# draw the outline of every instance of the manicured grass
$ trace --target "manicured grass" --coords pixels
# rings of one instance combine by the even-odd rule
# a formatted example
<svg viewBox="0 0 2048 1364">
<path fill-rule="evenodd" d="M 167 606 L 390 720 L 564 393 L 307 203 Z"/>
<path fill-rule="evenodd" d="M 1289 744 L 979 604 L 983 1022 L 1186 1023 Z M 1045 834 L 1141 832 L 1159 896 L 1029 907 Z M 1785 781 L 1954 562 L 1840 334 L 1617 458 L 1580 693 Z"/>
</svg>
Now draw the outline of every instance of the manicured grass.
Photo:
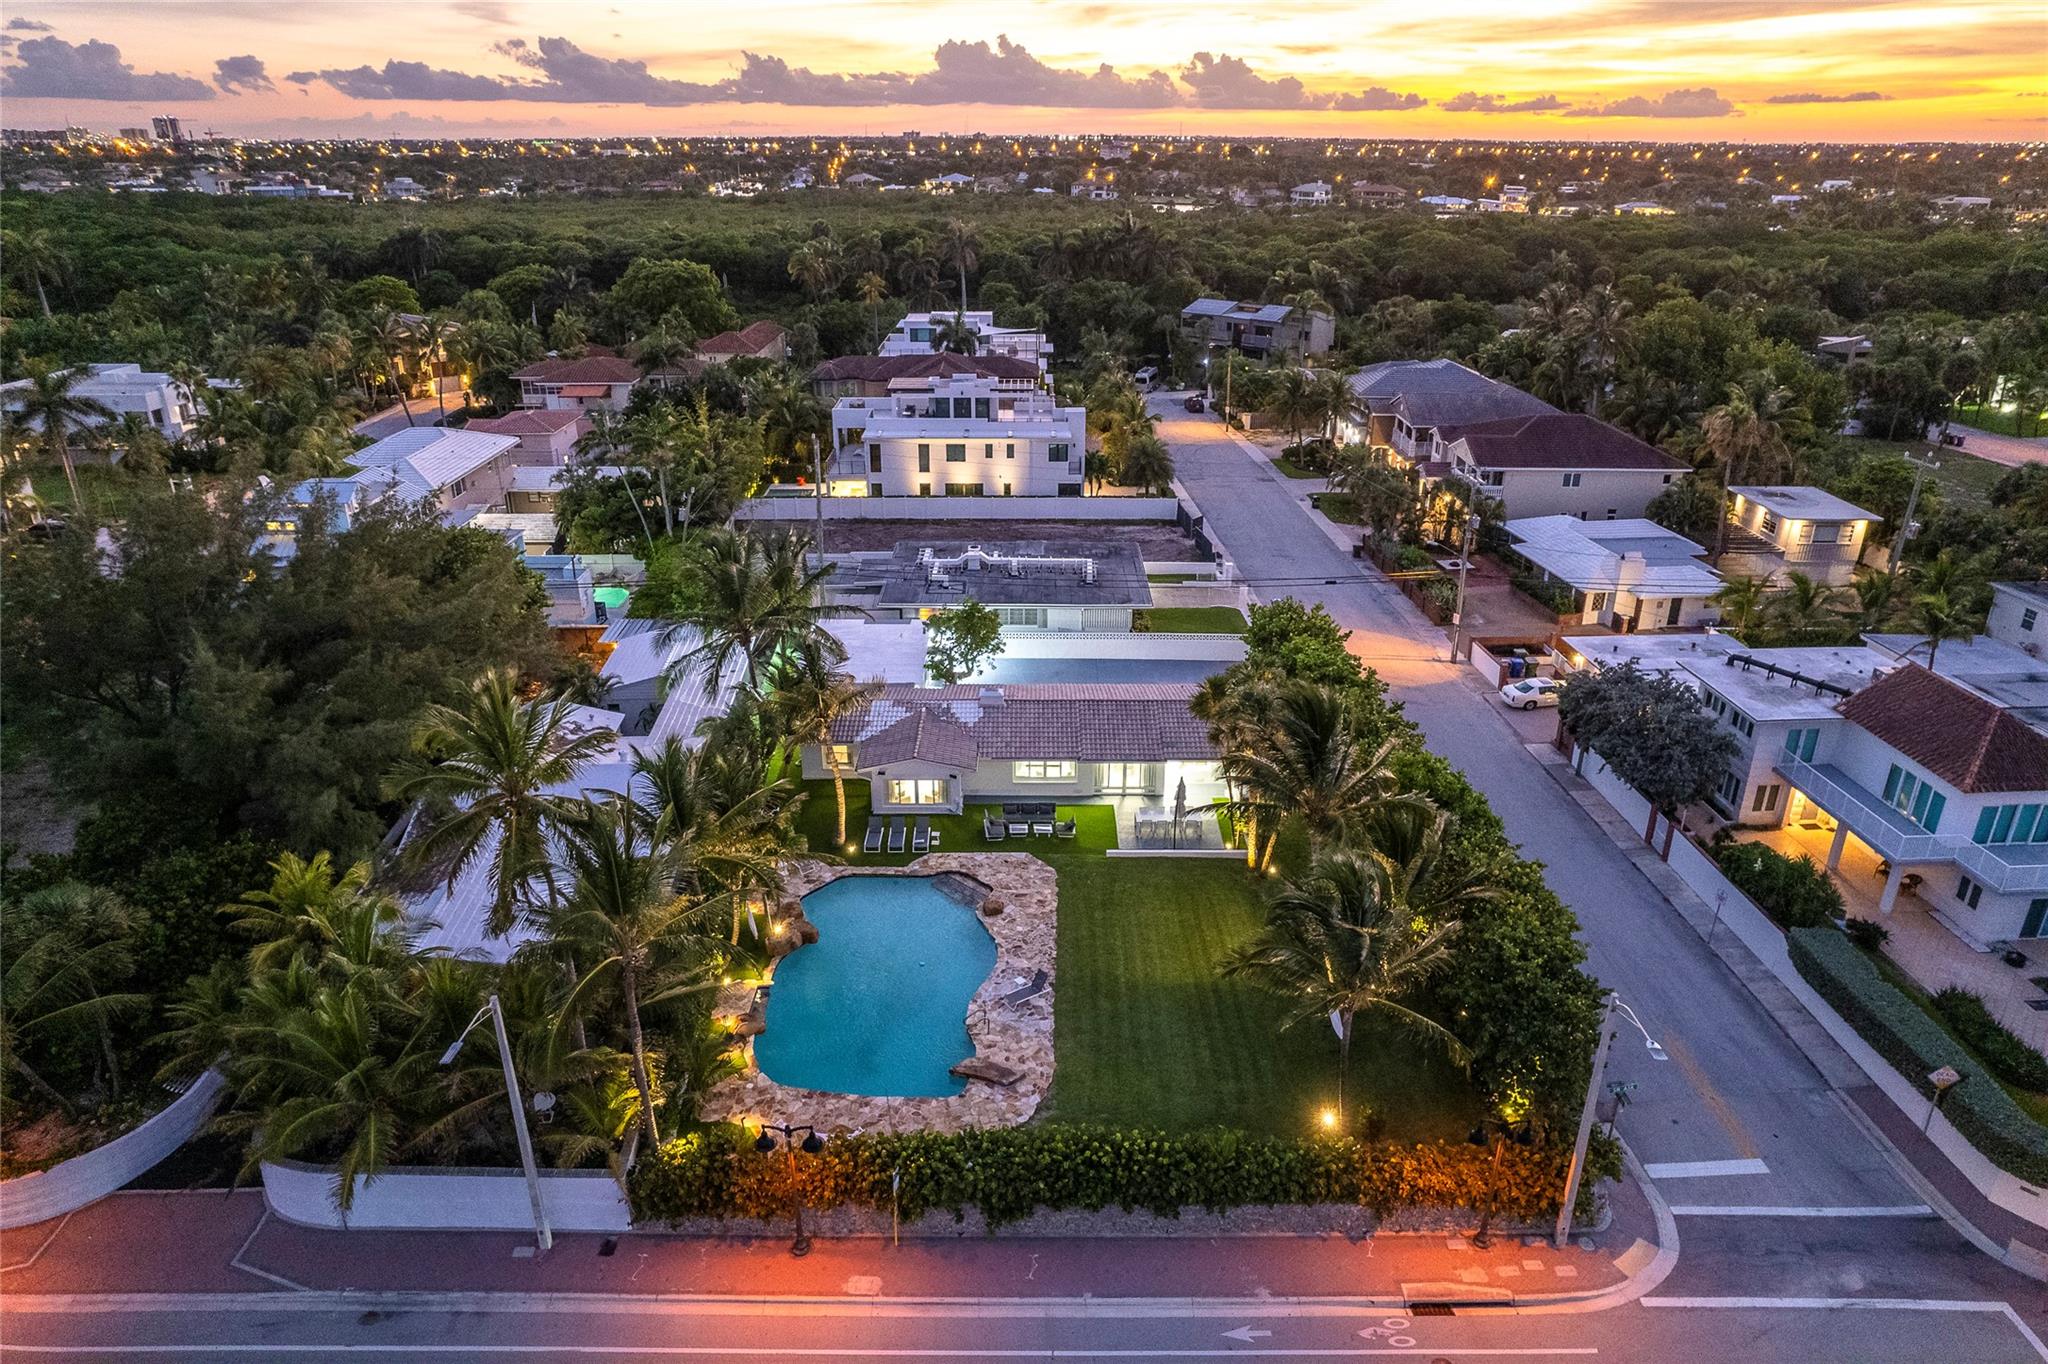
<svg viewBox="0 0 2048 1364">
<path fill-rule="evenodd" d="M 1056 1068 L 1051 1094 L 1039 1114 L 1049 1120 L 1193 1129 L 1219 1125 L 1281 1135 L 1310 1131 L 1321 1107 L 1334 1103 L 1338 1052 L 1332 1029 L 1317 1019 L 1280 1032 L 1281 1003 L 1246 982 L 1220 979 L 1217 966 L 1263 920 L 1258 891 L 1270 883 L 1250 875 L 1238 861 L 1072 858 L 1057 862 L 1060 890 L 1055 1026 Z M 1454 1139 L 1468 1129 L 1481 1105 L 1460 1073 L 1404 1031 L 1359 1020 L 1345 1092 L 1353 1118 L 1368 1108 L 1383 1121 L 1385 1136 L 1399 1140 Z"/>
<path fill-rule="evenodd" d="M 1170 584 L 1182 584 L 1190 582 L 1212 581 L 1211 576 L 1188 573 L 1147 574 L 1147 583 Z"/>
<path fill-rule="evenodd" d="M 969 804 L 962 815 L 931 815 L 931 825 L 942 841 L 936 852 L 1027 851 L 1053 862 L 1082 857 L 1102 860 L 1105 850 L 1118 846 L 1114 810 L 1106 805 L 1058 805 L 1056 818 L 1076 820 L 1076 837 L 1065 839 L 1044 837 L 1010 838 L 992 844 L 982 838 L 982 815 L 998 808 L 987 804 Z M 836 805 L 830 780 L 804 781 L 805 801 L 798 815 L 798 828 L 814 851 L 836 854 L 847 866 L 902 866 L 918 857 L 906 847 L 902 853 L 865 853 L 861 849 L 870 808 L 870 793 L 867 781 L 849 778 L 846 783 L 848 839 L 854 850 L 835 849 Z M 914 817 L 906 817 L 906 827 L 914 827 Z"/>
<path fill-rule="evenodd" d="M 78 463 L 74 467 L 81 489 L 90 509 L 96 512 L 117 514 L 126 510 L 131 500 L 131 478 L 121 470 L 108 465 Z M 71 490 L 60 463 L 36 464 L 27 471 L 36 496 L 54 513 L 61 514 L 72 506 Z"/>
<path fill-rule="evenodd" d="M 1972 405 L 1959 405 L 1954 412 L 1954 421 L 1991 433 L 2020 437 L 2033 437 L 2048 434 L 2048 412 L 2034 414 L 2025 412 L 2016 407 L 2009 411 L 2002 406 L 1983 407 Z"/>
<path fill-rule="evenodd" d="M 1160 607 L 1139 609 L 1134 614 L 1133 630 L 1137 632 L 1243 634 L 1247 624 L 1244 616 L 1237 608 L 1225 606 L 1201 607 Z"/>
<path fill-rule="evenodd" d="M 1316 505 L 1323 515 L 1334 523 L 1354 526 L 1362 524 L 1362 519 L 1357 511 L 1355 499 L 1347 494 L 1324 493 L 1317 498 Z"/>
<path fill-rule="evenodd" d="M 1287 477 L 1295 479 L 1318 479 L 1327 477 L 1327 473 L 1302 466 L 1283 456 L 1272 456 L 1271 462 L 1276 469 Z"/>
</svg>

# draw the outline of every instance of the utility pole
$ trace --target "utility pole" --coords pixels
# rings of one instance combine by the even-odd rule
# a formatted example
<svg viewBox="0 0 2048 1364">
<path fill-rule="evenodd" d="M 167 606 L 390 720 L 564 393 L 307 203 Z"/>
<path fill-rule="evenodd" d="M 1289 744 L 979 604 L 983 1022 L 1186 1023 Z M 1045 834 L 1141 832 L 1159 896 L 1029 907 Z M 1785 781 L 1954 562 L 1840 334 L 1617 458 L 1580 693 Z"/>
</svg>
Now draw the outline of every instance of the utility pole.
<svg viewBox="0 0 2048 1364">
<path fill-rule="evenodd" d="M 1895 535 L 1888 566 L 1888 576 L 1896 577 L 1902 561 L 1904 548 L 1911 534 L 1917 503 L 1927 476 L 1939 468 L 1939 461 L 1931 456 L 1923 461 L 1912 459 L 1908 454 L 1905 459 L 1917 470 L 1903 517 Z"/>
<path fill-rule="evenodd" d="M 1459 558 L 1457 593 L 1452 621 L 1453 627 L 1450 662 L 1458 663 L 1464 636 L 1462 620 L 1464 614 L 1469 557 L 1473 547 L 1473 536 L 1481 520 L 1475 511 L 1467 516 L 1464 527 Z"/>
<path fill-rule="evenodd" d="M 821 568 L 824 562 L 825 550 L 825 507 L 824 502 L 826 491 L 822 475 L 822 460 L 818 437 L 814 432 L 810 438 L 814 469 L 816 512 L 816 548 Z"/>
<path fill-rule="evenodd" d="M 1610 993 L 1602 1013 L 1599 1036 L 1563 1194 L 1563 1198 L 1555 1228 L 1554 1247 L 1562 1249 L 1569 1240 L 1575 1203 L 1583 1174 L 1606 1058 L 1615 1031 L 1610 1027 L 1617 997 Z"/>
</svg>

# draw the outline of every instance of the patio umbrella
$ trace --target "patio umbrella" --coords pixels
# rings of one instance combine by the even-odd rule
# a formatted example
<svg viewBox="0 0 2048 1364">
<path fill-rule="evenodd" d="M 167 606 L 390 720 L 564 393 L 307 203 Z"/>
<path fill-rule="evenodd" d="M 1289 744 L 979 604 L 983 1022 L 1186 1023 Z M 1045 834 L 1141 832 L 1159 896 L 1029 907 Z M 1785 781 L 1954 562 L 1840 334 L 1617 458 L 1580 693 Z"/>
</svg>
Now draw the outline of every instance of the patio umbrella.
<svg viewBox="0 0 2048 1364">
<path fill-rule="evenodd" d="M 1187 814 L 1187 789 L 1184 776 L 1177 784 L 1174 806 L 1174 846 L 1178 850 L 1181 824 Z"/>
</svg>

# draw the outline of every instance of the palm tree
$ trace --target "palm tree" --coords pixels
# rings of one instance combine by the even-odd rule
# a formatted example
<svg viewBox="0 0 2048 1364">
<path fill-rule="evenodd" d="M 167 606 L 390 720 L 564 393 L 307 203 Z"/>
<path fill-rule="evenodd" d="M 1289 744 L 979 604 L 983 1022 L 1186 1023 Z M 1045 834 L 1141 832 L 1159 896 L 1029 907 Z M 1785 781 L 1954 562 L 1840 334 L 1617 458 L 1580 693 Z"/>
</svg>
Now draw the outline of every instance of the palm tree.
<svg viewBox="0 0 2048 1364">
<path fill-rule="evenodd" d="M 1927 667 L 1934 670 L 1940 643 L 1951 640 L 1966 640 L 1972 637 L 1979 623 L 1968 610 L 1958 605 L 1945 590 L 1923 593 L 1915 598 L 1905 614 L 1904 621 L 1913 631 L 1923 636 L 1928 652 Z"/>
<path fill-rule="evenodd" d="M 1334 1019 L 1340 1050 L 1337 1096 L 1340 1125 L 1344 1115 L 1344 1079 L 1357 1016 L 1362 1013 L 1384 1015 L 1442 1047 L 1455 1061 L 1463 1063 L 1468 1052 L 1450 1031 L 1404 1002 L 1427 977 L 1448 962 L 1448 942 L 1460 925 L 1449 913 L 1458 902 L 1434 905 L 1435 915 L 1425 919 L 1410 900 L 1411 891 L 1433 870 L 1434 852 L 1419 852 L 1405 864 L 1371 851 L 1336 849 L 1317 856 L 1305 876 L 1284 886 L 1271 900 L 1264 928 L 1225 960 L 1223 975 L 1248 979 L 1288 1002 L 1281 1023 L 1283 1029 L 1313 1020 Z"/>
<path fill-rule="evenodd" d="M 559 911 L 551 916 L 551 936 L 570 944 L 588 965 L 563 1009 L 565 1019 L 582 1015 L 601 992 L 616 987 L 621 997 L 643 1132 L 649 1143 L 660 1140 L 654 1113 L 656 1102 L 642 1018 L 645 1008 L 715 987 L 722 956 L 701 929 L 705 906 L 673 890 L 687 871 L 684 844 L 659 839 L 635 804 L 622 799 L 599 804 L 588 801 L 565 841 L 565 863 L 573 884 Z"/>
<path fill-rule="evenodd" d="M 1279 425 L 1290 433 L 1293 445 L 1300 445 L 1304 428 L 1317 422 L 1321 409 L 1314 378 L 1307 372 L 1294 365 L 1278 371 L 1264 408 Z"/>
<path fill-rule="evenodd" d="M 0 247 L 8 272 L 25 285 L 33 289 L 45 319 L 53 315 L 46 292 L 46 282 L 60 282 L 68 276 L 70 268 L 69 258 L 44 228 L 23 232 L 7 232 Z"/>
<path fill-rule="evenodd" d="M 395 314 L 386 310 L 381 310 L 371 318 L 368 339 L 379 355 L 386 361 L 387 375 L 398 396 L 409 427 L 414 425 L 406 390 L 406 384 L 401 365 L 401 356 L 408 354 L 415 343 L 411 326 Z"/>
<path fill-rule="evenodd" d="M 76 387 L 88 374 L 83 368 L 58 369 L 38 362 L 25 363 L 26 386 L 18 392 L 14 403 L 17 419 L 24 425 L 40 430 L 46 451 L 62 464 L 74 507 L 83 510 L 84 502 L 70 451 L 72 434 L 114 419 L 112 409 L 96 399 L 75 392 Z"/>
<path fill-rule="evenodd" d="M 446 421 L 445 393 L 436 370 L 439 365 L 449 359 L 454 344 L 460 334 L 456 324 L 442 314 L 429 314 L 416 326 L 413 337 L 422 370 L 432 385 L 441 423 Z"/>
<path fill-rule="evenodd" d="M 941 234 L 939 245 L 941 258 L 956 269 L 960 288 L 959 310 L 963 315 L 967 309 L 967 275 L 978 263 L 977 253 L 981 242 L 973 226 L 958 218 L 948 220 Z"/>
<path fill-rule="evenodd" d="M 1787 572 L 1784 588 L 1774 596 L 1769 605 L 1769 614 L 1788 639 L 1801 643 L 1808 642 L 1836 620 L 1837 590 L 1803 572 L 1793 570 Z"/>
<path fill-rule="evenodd" d="M 1730 579 L 1708 599 L 1721 608 L 1726 621 L 1738 636 L 1745 635 L 1761 617 L 1768 599 L 1768 586 L 1765 580 L 1756 577 L 1739 576 Z"/>
<path fill-rule="evenodd" d="M 838 759 L 838 746 L 833 741 L 831 732 L 840 719 L 864 707 L 880 692 L 878 685 L 859 682 L 851 674 L 829 670 L 803 668 L 780 680 L 768 700 L 769 716 L 793 745 L 815 744 L 831 773 L 837 810 L 836 845 L 844 848 L 847 842 L 847 809 L 843 769 Z"/>
<path fill-rule="evenodd" d="M 800 448 L 806 443 L 830 437 L 831 413 L 806 385 L 787 375 L 764 375 L 750 386 L 747 396 L 749 412 L 761 424 L 764 453 L 771 462 L 800 461 Z"/>
<path fill-rule="evenodd" d="M 1225 752 L 1219 765 L 1240 801 L 1254 806 L 1270 826 L 1260 864 L 1269 867 L 1278 832 L 1274 818 L 1299 818 L 1309 835 L 1313 849 L 1341 839 L 1370 813 L 1396 798 L 1397 783 L 1389 763 L 1397 741 L 1389 739 L 1369 754 L 1358 744 L 1358 717 L 1349 696 L 1339 689 L 1295 682 L 1279 692 L 1267 724 L 1247 736 L 1249 742 Z"/>
<path fill-rule="evenodd" d="M 809 667 L 824 659 L 836 663 L 845 659 L 844 647 L 824 628 L 825 619 L 848 611 L 823 604 L 823 587 L 835 566 L 809 567 L 806 542 L 788 533 L 763 539 L 746 532 L 717 532 L 703 536 L 704 553 L 693 598 L 677 620 L 661 627 L 664 645 L 694 636 L 693 646 L 672 665 L 666 682 L 674 686 L 692 671 L 698 671 L 707 696 L 715 694 L 732 664 L 739 663 L 746 690 L 756 693 L 772 665 L 800 662 Z"/>
<path fill-rule="evenodd" d="M 347 910 L 368 906 L 373 922 L 396 925 L 403 914 L 395 900 L 369 892 L 370 864 L 359 861 L 337 872 L 330 853 L 322 850 L 309 861 L 287 851 L 270 864 L 273 874 L 269 888 L 248 891 L 236 902 L 221 907 L 221 913 L 237 915 L 232 927 L 258 940 L 248 956 L 252 971 L 272 970 L 295 956 L 313 965 L 321 965 L 348 935 Z"/>
<path fill-rule="evenodd" d="M 934 325 L 930 344 L 934 352 L 943 352 L 964 355 L 972 355 L 976 353 L 979 343 L 979 334 L 964 320 L 964 313 L 940 318 Z"/>
<path fill-rule="evenodd" d="M 384 785 L 389 798 L 423 804 L 426 822 L 402 853 L 412 866 L 444 869 L 449 887 L 479 855 L 490 854 L 494 897 L 488 927 L 493 936 L 508 932 L 535 876 L 542 878 L 552 899 L 558 889 L 548 850 L 549 835 L 562 836 L 582 808 L 558 792 L 572 783 L 581 769 L 609 748 L 615 736 L 602 730 L 578 734 L 570 726 L 571 705 L 564 701 L 524 701 L 512 672 L 493 669 L 474 683 L 467 709 L 432 704 L 420 715 L 412 734 L 414 754 L 397 765 Z"/>
<path fill-rule="evenodd" d="M 1857 603 L 1853 613 L 1856 629 L 1859 634 L 1882 629 L 1896 614 L 1899 604 L 1896 592 L 1897 580 L 1890 574 L 1866 568 L 1857 571 L 1851 587 Z"/>
<path fill-rule="evenodd" d="M 882 275 L 873 270 L 867 270 L 854 281 L 854 289 L 859 298 L 870 310 L 873 345 L 878 349 L 880 345 L 879 324 L 879 304 L 888 296 L 888 282 Z"/>
<path fill-rule="evenodd" d="M 787 263 L 787 272 L 790 278 L 800 284 L 815 302 L 821 302 L 837 288 L 844 271 L 844 252 L 830 237 L 808 239 L 791 251 Z"/>
<path fill-rule="evenodd" d="M 128 944 L 133 930 L 133 913 L 110 891 L 69 881 L 25 897 L 0 918 L 0 1066 L 18 1076 L 65 1115 L 76 1117 L 78 1106 L 47 1079 L 25 1054 L 86 1036 L 96 1041 L 112 1099 L 120 1099 L 120 1074 L 109 1027 L 112 1017 L 147 1007 L 147 995 L 112 991 L 111 987 L 127 978 L 133 963 Z"/>
<path fill-rule="evenodd" d="M 1790 462 L 1791 454 L 1781 418 L 1791 396 L 1783 389 L 1755 392 L 1738 384 L 1729 388 L 1727 401 L 1707 414 L 1701 425 L 1705 448 L 1718 470 L 1722 502 L 1716 524 L 1714 555 L 1717 560 L 1725 552 L 1729 515 L 1729 488 L 1746 474 L 1766 479 Z"/>
<path fill-rule="evenodd" d="M 1585 351 L 1589 377 L 1587 410 L 1590 415 L 1598 416 L 1603 397 L 1625 345 L 1633 306 L 1606 284 L 1597 284 L 1581 297 L 1573 313 L 1574 330 Z"/>
<path fill-rule="evenodd" d="M 1170 490 L 1175 470 L 1174 460 L 1168 447 L 1155 435 L 1147 431 L 1133 435 L 1125 445 L 1121 466 L 1121 480 L 1124 485 L 1163 495 Z"/>
<path fill-rule="evenodd" d="M 898 250 L 895 268 L 898 282 L 906 298 L 914 305 L 930 306 L 943 302 L 943 295 L 937 286 L 941 265 L 928 240 L 920 236 L 907 240 Z"/>
</svg>

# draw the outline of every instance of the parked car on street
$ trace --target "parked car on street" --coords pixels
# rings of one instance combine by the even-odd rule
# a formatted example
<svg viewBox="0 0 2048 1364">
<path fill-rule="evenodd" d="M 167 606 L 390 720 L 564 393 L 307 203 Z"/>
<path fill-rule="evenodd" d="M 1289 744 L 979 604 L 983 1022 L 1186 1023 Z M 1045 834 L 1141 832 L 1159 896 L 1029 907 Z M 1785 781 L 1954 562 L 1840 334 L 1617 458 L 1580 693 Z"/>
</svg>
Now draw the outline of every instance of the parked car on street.
<svg viewBox="0 0 2048 1364">
<path fill-rule="evenodd" d="M 1203 412 L 1206 408 L 1206 402 L 1204 396 L 1198 392 L 1188 396 L 1184 403 L 1185 410 L 1192 413 Z"/>
<path fill-rule="evenodd" d="M 1503 702 L 1512 708 L 1531 710 L 1545 706 L 1557 706 L 1561 684 L 1552 678 L 1526 678 L 1511 682 L 1501 688 L 1499 693 Z"/>
</svg>

